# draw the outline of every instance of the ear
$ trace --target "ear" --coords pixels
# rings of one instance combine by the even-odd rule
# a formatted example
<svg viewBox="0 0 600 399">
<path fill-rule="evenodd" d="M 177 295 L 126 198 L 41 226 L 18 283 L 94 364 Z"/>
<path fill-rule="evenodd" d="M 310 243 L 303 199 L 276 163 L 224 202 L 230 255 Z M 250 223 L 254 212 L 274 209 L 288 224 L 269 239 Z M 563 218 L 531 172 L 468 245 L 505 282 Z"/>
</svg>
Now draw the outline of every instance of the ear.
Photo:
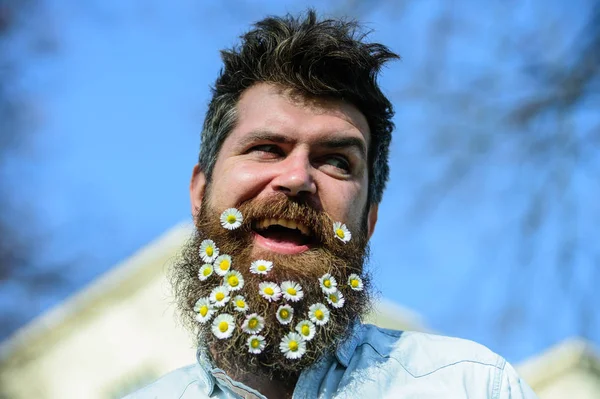
<svg viewBox="0 0 600 399">
<path fill-rule="evenodd" d="M 198 164 L 196 164 L 193 169 L 190 185 L 190 194 L 191 214 L 195 217 L 198 210 L 199 210 L 203 200 L 205 191 L 206 179 L 205 175 L 200 168 Z"/>
<path fill-rule="evenodd" d="M 378 204 L 373 204 L 372 206 L 371 204 L 368 214 L 368 221 L 367 219 L 368 227 L 368 238 L 369 240 L 374 232 L 375 228 L 375 227 L 378 217 Z"/>
</svg>

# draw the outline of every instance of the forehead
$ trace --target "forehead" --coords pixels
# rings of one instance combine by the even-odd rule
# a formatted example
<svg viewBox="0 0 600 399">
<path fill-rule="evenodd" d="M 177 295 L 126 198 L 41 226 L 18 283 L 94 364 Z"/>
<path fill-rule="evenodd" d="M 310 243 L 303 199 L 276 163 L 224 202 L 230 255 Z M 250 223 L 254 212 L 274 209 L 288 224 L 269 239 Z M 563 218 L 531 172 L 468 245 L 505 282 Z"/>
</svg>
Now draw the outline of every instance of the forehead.
<svg viewBox="0 0 600 399">
<path fill-rule="evenodd" d="M 246 134 L 262 130 L 295 137 L 299 140 L 306 140 L 327 136 L 333 139 L 343 137 L 353 136 L 363 141 L 367 149 L 370 141 L 370 129 L 365 116 L 353 105 L 338 99 L 311 97 L 296 93 L 276 85 L 267 83 L 260 83 L 251 87 L 242 93 L 237 105 L 237 117 L 236 125 L 226 141 L 239 139 Z"/>
</svg>

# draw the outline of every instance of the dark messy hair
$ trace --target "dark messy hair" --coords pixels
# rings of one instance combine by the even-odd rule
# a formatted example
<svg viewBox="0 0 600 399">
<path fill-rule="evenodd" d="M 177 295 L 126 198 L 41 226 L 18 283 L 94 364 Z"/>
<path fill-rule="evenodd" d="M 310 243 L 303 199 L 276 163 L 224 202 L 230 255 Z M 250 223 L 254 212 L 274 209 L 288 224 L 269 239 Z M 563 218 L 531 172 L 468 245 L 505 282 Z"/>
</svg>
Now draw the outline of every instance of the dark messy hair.
<svg viewBox="0 0 600 399">
<path fill-rule="evenodd" d="M 221 52 L 224 65 L 214 86 L 202 132 L 202 144 L 199 157 L 199 165 L 209 182 L 220 148 L 236 122 L 236 106 L 242 92 L 257 83 L 262 82 L 272 83 L 306 96 L 339 99 L 353 104 L 365 115 L 371 131 L 371 143 L 369 151 L 369 203 L 379 203 L 389 174 L 388 155 L 391 138 L 393 109 L 391 104 L 381 91 L 377 83 L 378 72 L 386 61 L 399 57 L 384 45 L 364 42 L 366 35 L 356 21 L 349 21 L 328 19 L 319 21 L 314 10 L 308 10 L 306 17 L 268 17 L 256 23 L 253 29 L 241 36 L 242 45 Z"/>
</svg>

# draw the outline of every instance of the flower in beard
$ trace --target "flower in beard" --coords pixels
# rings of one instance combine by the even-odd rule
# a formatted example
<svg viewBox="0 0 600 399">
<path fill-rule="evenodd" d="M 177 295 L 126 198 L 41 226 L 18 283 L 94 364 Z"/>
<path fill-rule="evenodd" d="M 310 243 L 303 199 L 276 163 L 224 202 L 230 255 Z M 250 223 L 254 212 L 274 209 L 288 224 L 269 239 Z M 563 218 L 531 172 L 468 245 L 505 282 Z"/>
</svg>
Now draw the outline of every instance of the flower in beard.
<svg viewBox="0 0 600 399">
<path fill-rule="evenodd" d="M 309 307 L 309 319 L 317 325 L 321 326 L 326 324 L 329 320 L 330 312 L 324 304 L 320 303 L 315 303 Z"/>
<path fill-rule="evenodd" d="M 305 341 L 310 341 L 315 335 L 316 331 L 315 324 L 309 320 L 302 320 L 296 325 L 295 330 L 302 336 Z"/>
<path fill-rule="evenodd" d="M 260 335 L 251 335 L 248 339 L 247 341 L 248 351 L 253 354 L 259 354 L 262 352 L 266 345 L 266 341 L 264 336 Z"/>
<path fill-rule="evenodd" d="M 290 332 L 283 338 L 279 346 L 281 351 L 287 359 L 298 359 L 302 357 L 306 351 L 306 343 L 303 339 L 301 335 L 295 332 Z"/>
<path fill-rule="evenodd" d="M 233 230 L 239 228 L 241 225 L 243 220 L 242 213 L 235 208 L 228 208 L 221 214 L 220 219 L 222 227 L 229 230 Z"/>
<path fill-rule="evenodd" d="M 328 273 L 325 273 L 319 280 L 322 291 L 326 294 L 334 293 L 337 289 L 337 282 L 335 278 Z"/>
<path fill-rule="evenodd" d="M 214 261 L 219 254 L 219 249 L 212 240 L 208 239 L 202 241 L 200 245 L 199 254 L 203 261 L 209 263 Z"/>
<path fill-rule="evenodd" d="M 291 323 L 293 316 L 294 311 L 292 307 L 288 305 L 281 305 L 277 310 L 276 317 L 279 322 L 284 325 Z"/>
<path fill-rule="evenodd" d="M 335 222 L 333 225 L 333 230 L 336 237 L 337 238 L 343 242 L 346 243 L 351 240 L 351 234 L 346 225 L 341 223 L 342 222 Z"/>
<path fill-rule="evenodd" d="M 356 274 L 351 274 L 348 278 L 348 284 L 351 289 L 355 291 L 362 291 L 363 289 L 363 282 L 361 278 Z"/>
<path fill-rule="evenodd" d="M 281 290 L 279 286 L 275 283 L 271 282 L 261 282 L 259 285 L 259 292 L 262 297 L 266 299 L 270 302 L 274 301 L 278 301 L 281 297 Z"/>
<path fill-rule="evenodd" d="M 207 321 L 212 317 L 215 312 L 214 308 L 210 302 L 209 298 L 204 297 L 199 299 L 194 306 L 194 312 L 196 312 L 196 320 L 201 323 L 205 323 Z"/>
<path fill-rule="evenodd" d="M 213 303 L 215 307 L 223 307 L 229 300 L 230 299 L 229 292 L 228 288 L 224 286 L 218 286 L 211 291 L 210 295 L 210 299 L 212 303 Z"/>
<path fill-rule="evenodd" d="M 256 313 L 251 313 L 253 314 L 248 315 L 244 321 L 242 326 L 242 330 L 247 333 L 251 334 L 255 334 L 260 332 L 264 327 L 264 318 Z"/>
<path fill-rule="evenodd" d="M 216 258 L 213 266 L 216 273 L 221 276 L 225 276 L 226 273 L 230 270 L 232 262 L 231 256 L 224 254 Z"/>
<path fill-rule="evenodd" d="M 344 306 L 345 299 L 342 293 L 339 290 L 329 294 L 326 296 L 328 303 L 332 306 L 336 308 L 340 308 Z"/>
<path fill-rule="evenodd" d="M 234 306 L 234 310 L 238 312 L 245 313 L 248 309 L 248 305 L 244 297 L 240 295 L 238 295 L 232 299 L 232 302 Z"/>
<path fill-rule="evenodd" d="M 200 281 L 206 281 L 213 273 L 213 266 L 210 264 L 203 264 L 200 268 L 198 273 L 198 277 Z"/>
<path fill-rule="evenodd" d="M 235 270 L 231 270 L 227 272 L 223 278 L 225 286 L 231 291 L 236 291 L 241 289 L 244 285 L 244 279 L 240 272 Z"/>
<path fill-rule="evenodd" d="M 265 260 L 257 260 L 252 262 L 250 268 L 250 272 L 254 274 L 259 274 L 266 275 L 273 267 L 273 263 L 269 261 Z"/>
<path fill-rule="evenodd" d="M 285 299 L 294 302 L 296 302 L 302 299 L 304 295 L 302 288 L 298 283 L 291 281 L 283 281 L 281 285 L 282 294 Z"/>
<path fill-rule="evenodd" d="M 226 313 L 224 313 L 217 316 L 214 320 L 212 324 L 212 331 L 215 336 L 219 339 L 225 339 L 231 337 L 235 328 L 235 324 L 233 316 Z"/>
</svg>

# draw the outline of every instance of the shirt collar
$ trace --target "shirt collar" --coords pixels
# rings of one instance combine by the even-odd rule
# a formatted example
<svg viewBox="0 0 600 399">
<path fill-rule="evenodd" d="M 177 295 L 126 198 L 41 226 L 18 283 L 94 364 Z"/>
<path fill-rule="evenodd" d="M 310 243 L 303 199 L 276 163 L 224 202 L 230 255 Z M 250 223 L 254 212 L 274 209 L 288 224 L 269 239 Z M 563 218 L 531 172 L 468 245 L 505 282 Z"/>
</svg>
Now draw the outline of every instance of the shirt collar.
<svg viewBox="0 0 600 399">
<path fill-rule="evenodd" d="M 202 380 L 205 384 L 206 388 L 206 392 L 208 396 L 211 396 L 214 390 L 215 383 L 215 379 L 210 371 L 213 367 L 206 353 L 206 349 L 200 346 L 197 351 L 196 355 L 197 361 L 199 365 L 199 375 Z"/>
<path fill-rule="evenodd" d="M 347 367 L 358 345 L 361 343 L 363 334 L 363 327 L 360 322 L 356 322 L 351 328 L 347 338 L 342 342 L 338 346 L 336 353 L 336 357 L 339 363 L 346 367 Z"/>
</svg>

